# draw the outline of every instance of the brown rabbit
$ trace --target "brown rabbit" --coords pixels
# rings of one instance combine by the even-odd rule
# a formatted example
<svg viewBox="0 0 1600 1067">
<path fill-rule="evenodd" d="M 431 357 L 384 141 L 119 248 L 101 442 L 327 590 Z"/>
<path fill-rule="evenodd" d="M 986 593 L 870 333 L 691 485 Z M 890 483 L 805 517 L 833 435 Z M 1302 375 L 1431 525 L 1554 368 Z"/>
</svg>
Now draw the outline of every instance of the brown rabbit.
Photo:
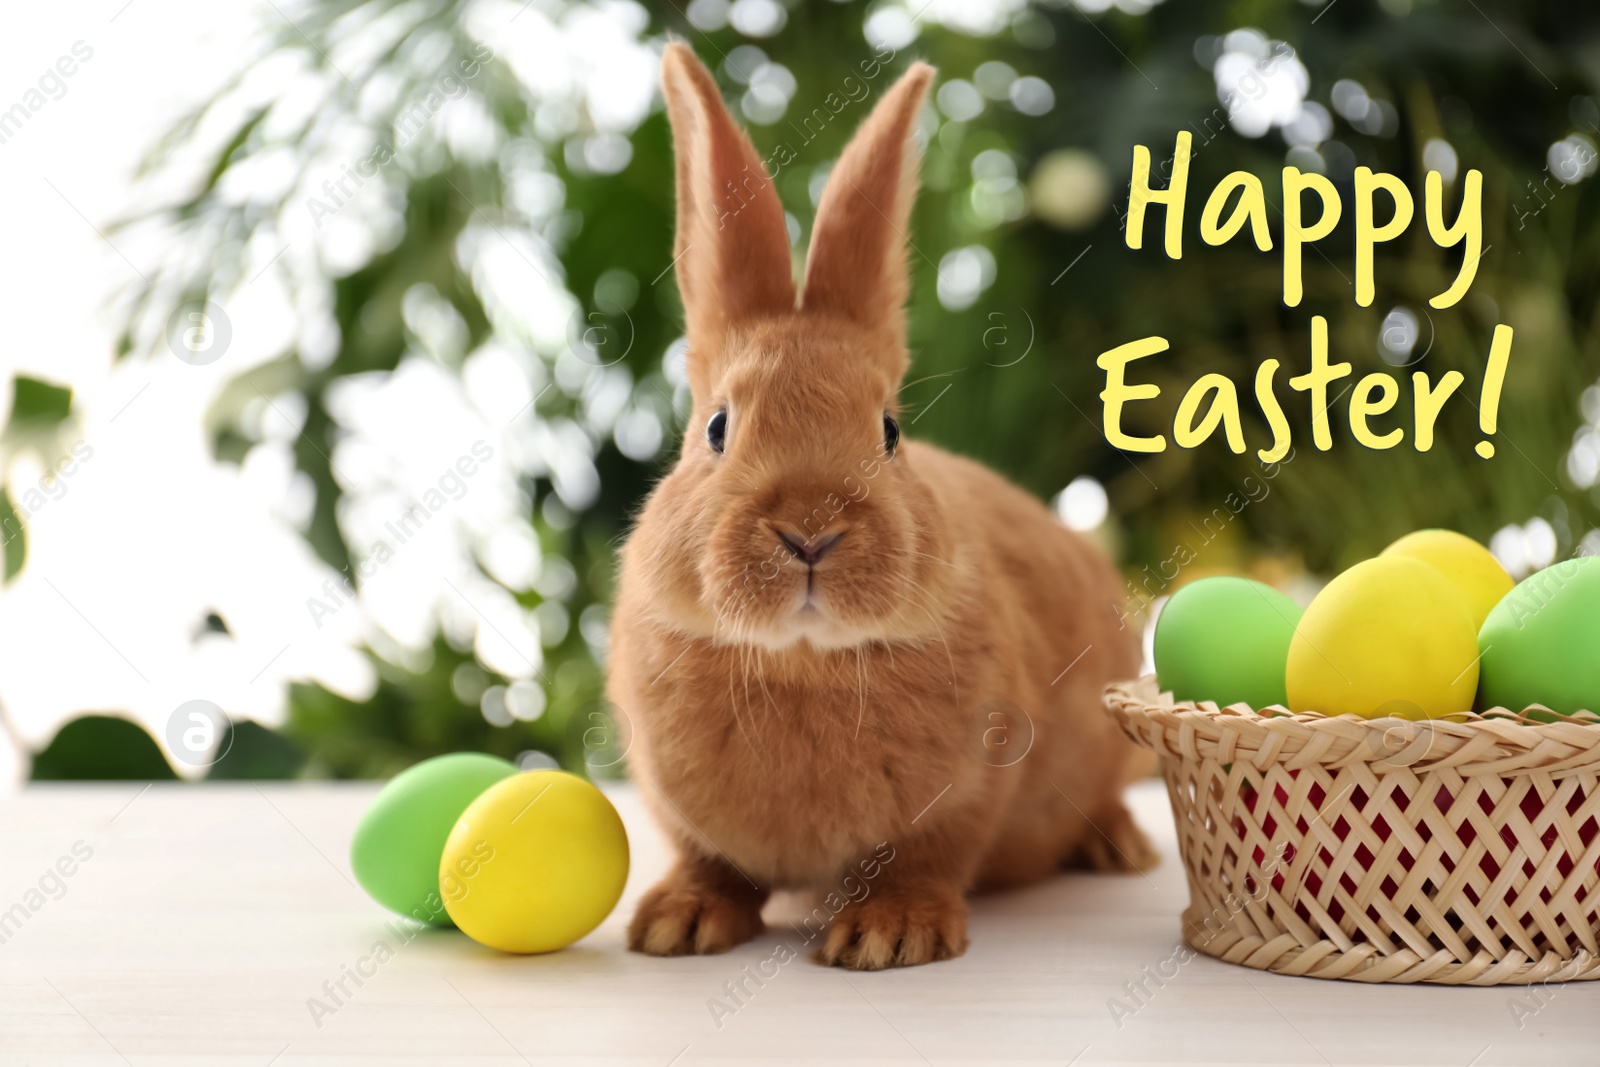
<svg viewBox="0 0 1600 1067">
<path fill-rule="evenodd" d="M 758 934 L 767 894 L 778 887 L 831 890 L 872 856 L 874 878 L 831 921 L 820 959 L 865 970 L 960 956 L 966 946 L 966 892 L 1039 881 L 1064 864 L 1125 871 L 1148 865 L 1153 854 L 1119 799 L 1138 757 L 1100 708 L 1104 685 L 1139 670 L 1137 633 L 1120 622 L 1120 581 L 1106 560 L 1026 494 L 987 469 L 924 444 L 898 440 L 897 395 L 906 367 L 907 230 L 918 158 L 908 139 L 934 70 L 918 62 L 879 101 L 834 168 L 817 212 L 802 298 L 797 298 L 783 210 L 760 159 L 726 110 L 713 79 L 684 43 L 669 44 L 663 60 L 663 86 L 676 146 L 678 280 L 686 311 L 693 413 L 678 463 L 651 495 L 623 551 L 610 666 L 610 699 L 633 721 L 632 773 L 680 854 L 673 871 L 643 898 L 629 930 L 630 948 L 656 955 L 722 952 Z M 998 722 L 1028 754 L 998 758 L 981 743 Z M 1026 710 L 994 720 L 995 700 Z"/>
</svg>

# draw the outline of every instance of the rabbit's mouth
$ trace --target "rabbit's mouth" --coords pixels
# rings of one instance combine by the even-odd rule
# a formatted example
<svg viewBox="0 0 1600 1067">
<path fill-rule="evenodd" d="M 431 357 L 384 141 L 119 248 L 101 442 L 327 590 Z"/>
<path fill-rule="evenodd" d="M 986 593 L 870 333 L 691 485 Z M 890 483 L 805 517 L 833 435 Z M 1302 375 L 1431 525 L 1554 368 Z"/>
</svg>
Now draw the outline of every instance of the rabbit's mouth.
<svg viewBox="0 0 1600 1067">
<path fill-rule="evenodd" d="M 841 620 L 829 612 L 815 589 L 808 589 L 804 598 L 793 614 L 791 625 L 797 629 L 801 636 L 810 637 L 823 635 L 839 627 Z"/>
<path fill-rule="evenodd" d="M 863 640 L 862 635 L 832 616 L 814 600 L 808 600 L 794 613 L 771 642 L 776 651 L 805 644 L 820 650 L 831 650 L 856 646 Z"/>
<path fill-rule="evenodd" d="M 764 623 L 749 627 L 740 634 L 739 640 L 762 647 L 769 651 L 781 652 L 805 645 L 821 650 L 855 647 L 869 637 L 838 613 L 830 602 L 825 590 L 814 574 L 809 576 L 805 587 L 795 590 L 795 598 L 787 609 Z"/>
<path fill-rule="evenodd" d="M 829 626 L 835 621 L 826 610 L 819 591 L 816 587 L 816 577 L 814 572 L 807 575 L 807 584 L 800 597 L 800 601 L 789 621 L 791 627 L 796 628 L 801 635 L 808 635 Z"/>
</svg>

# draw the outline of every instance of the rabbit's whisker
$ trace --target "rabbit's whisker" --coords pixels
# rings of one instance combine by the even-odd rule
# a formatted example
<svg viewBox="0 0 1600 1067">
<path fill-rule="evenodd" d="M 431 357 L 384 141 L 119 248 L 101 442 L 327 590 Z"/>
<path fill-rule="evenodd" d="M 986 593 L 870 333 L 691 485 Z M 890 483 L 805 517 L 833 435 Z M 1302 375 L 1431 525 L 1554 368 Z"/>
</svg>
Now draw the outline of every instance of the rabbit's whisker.
<svg viewBox="0 0 1600 1067">
<path fill-rule="evenodd" d="M 930 609 L 933 598 L 931 593 L 908 575 L 900 575 L 900 580 L 907 585 L 917 594 L 916 599 L 919 608 L 928 618 L 929 622 L 946 652 L 950 668 L 949 684 L 956 690 L 959 700 L 959 686 L 957 682 L 954 656 L 947 639 L 935 613 Z"/>
<path fill-rule="evenodd" d="M 867 667 L 864 656 L 864 645 L 857 645 L 855 650 L 858 670 L 859 690 L 859 697 L 858 716 L 855 729 L 855 738 L 859 739 L 861 725 L 864 718 L 867 690 Z"/>
<path fill-rule="evenodd" d="M 916 385 L 943 377 L 950 377 L 958 372 L 953 371 L 928 375 L 902 385 L 899 391 L 902 392 Z"/>
<path fill-rule="evenodd" d="M 766 683 L 766 668 L 763 650 L 757 647 L 756 651 L 757 661 L 757 678 L 764 696 L 767 714 L 772 714 L 778 710 Z"/>
</svg>

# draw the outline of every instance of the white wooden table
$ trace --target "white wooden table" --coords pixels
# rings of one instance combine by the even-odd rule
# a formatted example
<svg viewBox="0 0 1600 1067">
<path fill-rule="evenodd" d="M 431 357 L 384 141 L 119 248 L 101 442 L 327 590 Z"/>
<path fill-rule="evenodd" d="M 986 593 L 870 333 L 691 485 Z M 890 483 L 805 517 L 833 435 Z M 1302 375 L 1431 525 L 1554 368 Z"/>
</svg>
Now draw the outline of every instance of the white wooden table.
<svg viewBox="0 0 1600 1067">
<path fill-rule="evenodd" d="M 959 960 L 903 971 L 858 975 L 818 967 L 803 952 L 719 1021 L 708 1002 L 732 1005 L 723 986 L 801 937 L 781 922 L 729 956 L 659 960 L 626 953 L 622 933 L 634 902 L 666 865 L 662 844 L 631 789 L 610 790 L 632 835 L 634 865 L 624 902 L 600 929 L 572 949 L 542 957 L 503 957 L 449 930 L 401 941 L 384 912 L 350 882 L 346 853 L 351 830 L 376 788 L 368 785 L 41 785 L 0 803 L 0 1065 L 231 1064 L 502 1064 L 670 1065 L 766 1063 L 1337 1064 L 1600 1065 L 1600 983 L 1529 990 L 1375 986 L 1281 978 L 1197 958 L 1138 1002 L 1125 989 L 1174 954 L 1185 891 L 1165 796 L 1152 782 L 1136 790 L 1135 809 L 1167 857 L 1150 877 L 1069 876 L 1029 891 L 975 902 L 969 952 Z M 1109 1003 L 1119 997 L 1138 1011 L 1115 1018 Z M 371 959 L 380 939 L 392 946 L 392 959 Z M 349 995 L 328 996 L 341 979 Z"/>
</svg>

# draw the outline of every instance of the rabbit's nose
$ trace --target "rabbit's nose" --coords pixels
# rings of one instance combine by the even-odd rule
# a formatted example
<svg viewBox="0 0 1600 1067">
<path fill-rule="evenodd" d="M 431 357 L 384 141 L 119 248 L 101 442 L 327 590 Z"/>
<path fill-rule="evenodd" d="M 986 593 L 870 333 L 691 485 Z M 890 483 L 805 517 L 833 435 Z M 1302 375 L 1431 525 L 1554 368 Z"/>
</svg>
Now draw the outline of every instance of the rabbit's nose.
<svg viewBox="0 0 1600 1067">
<path fill-rule="evenodd" d="M 843 533 L 834 533 L 820 534 L 808 540 L 798 535 L 780 529 L 775 531 L 781 542 L 793 556 L 810 566 L 816 566 L 842 539 Z"/>
</svg>

